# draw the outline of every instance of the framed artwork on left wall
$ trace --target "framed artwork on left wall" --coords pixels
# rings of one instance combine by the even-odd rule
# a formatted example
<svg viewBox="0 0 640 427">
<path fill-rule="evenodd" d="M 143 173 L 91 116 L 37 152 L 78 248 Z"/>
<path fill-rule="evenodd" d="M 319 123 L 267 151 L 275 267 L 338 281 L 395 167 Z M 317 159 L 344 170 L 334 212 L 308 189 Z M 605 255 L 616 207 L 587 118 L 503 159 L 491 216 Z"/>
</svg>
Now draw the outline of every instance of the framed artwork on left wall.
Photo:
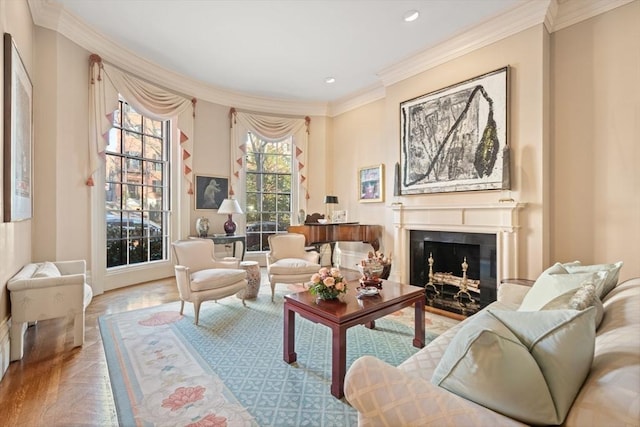
<svg viewBox="0 0 640 427">
<path fill-rule="evenodd" d="M 25 220 L 32 218 L 32 200 L 33 184 L 32 167 L 33 107 L 33 86 L 10 33 L 4 33 L 3 47 L 4 51 L 4 142 L 3 209 L 4 221 L 9 222 Z"/>
</svg>

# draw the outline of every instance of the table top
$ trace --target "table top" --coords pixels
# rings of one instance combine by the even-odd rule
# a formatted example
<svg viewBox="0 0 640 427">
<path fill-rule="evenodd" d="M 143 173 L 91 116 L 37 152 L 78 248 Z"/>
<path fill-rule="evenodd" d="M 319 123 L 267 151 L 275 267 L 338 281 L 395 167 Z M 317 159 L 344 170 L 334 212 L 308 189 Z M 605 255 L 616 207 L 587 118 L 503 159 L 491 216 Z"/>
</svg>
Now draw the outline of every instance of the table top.
<svg viewBox="0 0 640 427">
<path fill-rule="evenodd" d="M 344 323 L 360 317 L 365 316 L 398 303 L 418 297 L 425 297 L 425 288 L 384 280 L 379 294 L 372 296 L 363 296 L 358 298 L 357 288 L 361 285 L 358 280 L 348 282 L 348 291 L 343 300 L 317 300 L 316 296 L 306 291 L 285 295 L 285 302 L 304 310 L 327 319 L 334 323 Z"/>
<path fill-rule="evenodd" d="M 216 240 L 223 241 L 244 241 L 246 237 L 245 235 L 240 235 L 236 234 L 232 235 L 220 234 L 210 234 L 205 237 L 195 236 L 188 236 L 191 238 L 203 238 L 210 239 L 214 240 L 215 243 Z"/>
</svg>

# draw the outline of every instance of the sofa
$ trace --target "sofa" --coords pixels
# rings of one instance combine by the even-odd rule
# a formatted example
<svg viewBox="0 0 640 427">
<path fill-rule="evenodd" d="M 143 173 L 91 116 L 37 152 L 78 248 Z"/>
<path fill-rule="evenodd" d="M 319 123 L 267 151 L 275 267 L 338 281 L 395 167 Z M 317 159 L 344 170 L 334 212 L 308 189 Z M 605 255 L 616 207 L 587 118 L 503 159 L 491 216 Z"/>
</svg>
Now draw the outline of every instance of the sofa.
<svg viewBox="0 0 640 427">
<path fill-rule="evenodd" d="M 540 301 L 540 289 L 536 288 L 544 273 L 535 281 L 516 281 L 501 283 L 498 289 L 498 300 L 441 335 L 396 368 L 372 356 L 363 356 L 350 365 L 345 378 L 345 397 L 358 412 L 359 426 L 510 426 L 533 425 L 596 426 L 640 426 L 640 277 L 617 283 L 620 262 L 615 275 L 609 275 L 609 288 L 602 288 L 607 275 L 600 272 L 592 276 L 598 284 L 581 280 L 577 287 L 553 289 L 554 297 L 544 303 Z M 588 307 L 576 307 L 576 294 L 588 290 L 598 295 Z M 495 325 L 496 318 L 504 318 L 507 323 L 518 317 L 525 319 L 522 326 L 502 328 L 504 324 Z M 551 326 L 548 333 L 539 331 L 553 317 L 563 319 L 560 327 Z M 541 336 L 522 346 L 532 330 Z M 580 263 L 570 263 L 557 268 L 570 268 Z M 566 307 L 567 295 L 571 296 L 572 307 Z M 583 267 L 585 271 L 592 272 L 598 268 Z M 451 353 L 459 353 L 452 359 Z"/>
<path fill-rule="evenodd" d="M 92 288 L 86 283 L 86 260 L 73 260 L 71 261 L 32 263 L 26 265 L 8 281 L 7 286 L 10 294 L 11 306 L 10 351 L 10 361 L 16 361 L 22 359 L 24 352 L 24 334 L 27 324 L 34 323 L 38 321 L 64 317 L 73 321 L 74 327 L 74 347 L 82 346 L 84 342 L 85 322 L 85 310 L 91 301 L 93 296 Z"/>
</svg>

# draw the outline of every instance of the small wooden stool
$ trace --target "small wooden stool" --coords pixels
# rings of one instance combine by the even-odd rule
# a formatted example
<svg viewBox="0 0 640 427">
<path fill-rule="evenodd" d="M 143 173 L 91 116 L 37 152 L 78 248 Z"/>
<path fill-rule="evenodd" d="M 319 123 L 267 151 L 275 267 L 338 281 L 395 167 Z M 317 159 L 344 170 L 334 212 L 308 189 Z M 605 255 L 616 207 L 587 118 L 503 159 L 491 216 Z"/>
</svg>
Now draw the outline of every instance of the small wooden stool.
<svg viewBox="0 0 640 427">
<path fill-rule="evenodd" d="M 244 293 L 244 299 L 255 299 L 258 294 L 261 282 L 261 274 L 259 264 L 257 261 L 241 261 L 240 264 L 240 268 L 247 270 L 247 286 L 246 290 L 241 290 L 235 295 L 241 299 Z"/>
</svg>

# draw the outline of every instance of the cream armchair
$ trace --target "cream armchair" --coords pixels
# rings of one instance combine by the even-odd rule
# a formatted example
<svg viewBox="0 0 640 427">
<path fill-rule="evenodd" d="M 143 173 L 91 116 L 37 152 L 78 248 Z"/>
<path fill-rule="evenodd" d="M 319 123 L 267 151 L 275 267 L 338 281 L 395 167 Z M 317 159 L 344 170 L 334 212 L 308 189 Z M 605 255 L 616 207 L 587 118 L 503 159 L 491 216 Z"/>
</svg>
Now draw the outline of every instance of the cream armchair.
<svg viewBox="0 0 640 427">
<path fill-rule="evenodd" d="M 214 257 L 214 245 L 211 239 L 190 239 L 177 241 L 171 244 L 176 258 L 175 272 L 176 280 L 181 302 L 180 312 L 182 315 L 185 301 L 194 303 L 195 324 L 198 325 L 200 305 L 204 301 L 217 300 L 235 294 L 239 291 L 247 288 L 246 270 L 240 269 L 238 260 L 231 260 L 217 261 Z M 242 303 L 246 306 L 243 296 Z"/>
<path fill-rule="evenodd" d="M 308 282 L 312 274 L 317 273 L 321 267 L 319 263 L 319 253 L 316 251 L 305 251 L 305 235 L 294 233 L 287 233 L 285 234 L 276 234 L 268 236 L 270 250 L 267 256 L 267 268 L 273 302 L 276 283 L 301 283 Z"/>
<path fill-rule="evenodd" d="M 23 356 L 24 332 L 28 323 L 62 317 L 66 317 L 74 320 L 74 347 L 84 345 L 85 319 L 85 310 L 93 296 L 92 288 L 85 283 L 86 271 L 86 264 L 84 260 L 75 261 L 32 263 L 26 265 L 12 278 L 8 281 L 7 288 L 10 292 L 11 308 L 10 353 L 11 361 L 20 360 Z"/>
</svg>

